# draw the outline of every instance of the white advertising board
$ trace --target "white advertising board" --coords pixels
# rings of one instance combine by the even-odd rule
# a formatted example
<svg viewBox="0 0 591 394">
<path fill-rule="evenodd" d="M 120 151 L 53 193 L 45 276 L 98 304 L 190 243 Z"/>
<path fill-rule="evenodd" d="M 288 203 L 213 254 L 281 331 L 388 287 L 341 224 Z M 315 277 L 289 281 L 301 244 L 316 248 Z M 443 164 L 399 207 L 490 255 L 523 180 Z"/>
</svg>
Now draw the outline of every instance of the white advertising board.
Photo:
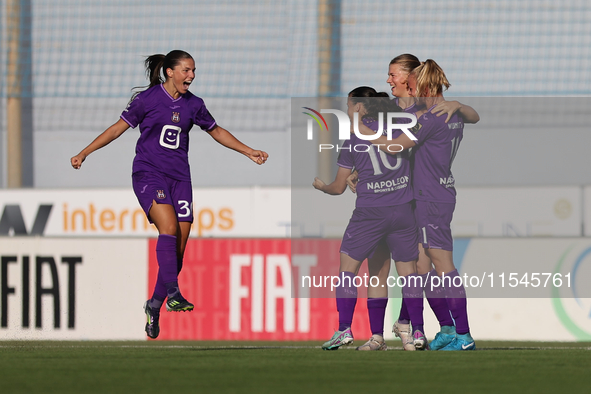
<svg viewBox="0 0 591 394">
<path fill-rule="evenodd" d="M 507 188 L 498 187 L 494 188 L 457 188 L 457 202 L 452 223 L 452 230 L 455 237 L 519 237 L 552 236 L 581 236 L 582 220 L 582 193 L 580 187 L 539 187 Z"/>
<path fill-rule="evenodd" d="M 457 188 L 457 201 L 452 224 L 453 237 L 523 237 L 582 236 L 582 189 L 578 187 L 546 187 L 498 188 Z M 347 190 L 342 196 L 330 196 L 309 188 L 299 188 L 292 191 L 292 235 L 299 237 L 338 237 L 342 236 L 355 205 L 354 196 Z M 585 212 L 591 212 L 591 197 L 587 197 L 587 205 L 589 209 Z M 589 220 L 591 224 L 591 213 L 588 213 Z"/>
<path fill-rule="evenodd" d="M 129 238 L 113 239 L 18 237 L 0 237 L 0 339 L 142 340 L 146 338 L 144 331 L 145 316 L 141 307 L 148 296 L 149 245 L 147 240 Z M 456 239 L 454 247 L 454 260 L 461 276 L 467 278 L 468 309 L 471 332 L 476 340 L 591 341 L 591 289 L 588 285 L 591 275 L 591 238 L 503 239 Z M 195 298 L 197 308 L 211 305 L 203 295 L 203 288 L 197 287 L 198 280 L 190 281 L 191 272 L 201 278 L 215 277 L 219 288 L 227 292 L 226 299 L 230 301 L 233 289 L 228 288 L 230 271 L 220 269 L 220 264 L 230 264 L 221 260 L 216 264 L 205 264 L 203 270 L 191 271 L 195 256 L 187 256 L 187 271 L 184 277 L 188 293 L 202 294 Z M 186 323 L 200 314 L 194 312 L 177 322 L 174 314 L 165 316 L 165 333 L 196 331 Z M 255 238 L 238 242 L 228 241 L 223 250 L 224 255 L 260 248 L 264 240 Z M 389 339 L 391 324 L 398 317 L 400 298 L 392 298 L 389 303 L 385 331 Z M 427 337 L 432 338 L 439 328 L 436 320 L 425 301 L 425 326 Z M 217 325 L 213 322 L 216 339 L 236 339 L 236 333 L 231 332 L 227 324 Z M 221 305 L 216 311 L 216 321 L 230 321 L 230 305 Z M 275 307 L 275 299 L 260 296 L 261 309 L 268 312 Z M 391 297 L 399 297 L 400 288 L 392 289 Z M 203 331 L 212 327 L 196 325 Z M 242 314 L 251 316 L 248 308 Z M 307 339 L 303 334 L 297 339 Z"/>
<path fill-rule="evenodd" d="M 148 296 L 148 244 L 146 240 L 136 239 L 79 239 L 28 237 L 0 237 L 1 295 L 0 316 L 0 339 L 137 340 L 144 339 L 145 316 L 141 307 Z"/>
<path fill-rule="evenodd" d="M 194 190 L 194 222 L 191 236 L 198 237 L 330 237 L 341 237 L 354 208 L 355 196 L 347 190 L 342 196 L 328 196 L 316 190 L 309 188 L 215 188 Z M 66 190 L 17 189 L 0 191 L 0 235 L 93 236 L 157 236 L 157 231 L 147 221 L 131 189 L 76 189 Z M 591 235 L 591 187 L 586 188 L 584 193 L 580 187 L 528 187 L 524 188 L 459 188 L 452 228 L 455 237 L 515 237 L 582 236 L 584 219 L 586 235 Z"/>
<path fill-rule="evenodd" d="M 468 298 L 469 319 L 475 338 L 496 340 L 591 341 L 591 289 L 588 284 L 591 279 L 591 238 L 533 238 L 491 239 L 473 238 L 469 239 L 456 239 L 454 246 L 454 262 L 460 274 L 468 284 L 465 288 Z M 432 318 L 429 327 L 437 327 L 436 321 Z"/>
<path fill-rule="evenodd" d="M 591 186 L 587 186 L 583 188 L 583 209 L 584 231 L 584 236 L 591 236 Z"/>
<path fill-rule="evenodd" d="M 154 226 L 149 224 L 131 189 L 106 189 L 34 190 L 0 190 L 0 235 L 31 235 L 87 237 L 106 236 L 136 236 L 140 237 L 157 236 L 157 232 Z M 287 188 L 254 188 L 194 189 L 194 221 L 191 233 L 193 237 L 285 237 L 289 233 L 291 191 Z"/>
</svg>

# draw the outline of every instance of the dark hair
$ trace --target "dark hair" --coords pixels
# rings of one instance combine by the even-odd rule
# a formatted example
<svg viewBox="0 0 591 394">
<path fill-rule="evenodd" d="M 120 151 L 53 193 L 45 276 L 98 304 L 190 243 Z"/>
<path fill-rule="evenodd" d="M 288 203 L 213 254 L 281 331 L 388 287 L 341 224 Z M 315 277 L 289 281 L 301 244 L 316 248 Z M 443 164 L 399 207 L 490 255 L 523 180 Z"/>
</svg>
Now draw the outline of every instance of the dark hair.
<svg viewBox="0 0 591 394">
<path fill-rule="evenodd" d="M 378 92 L 373 88 L 366 86 L 362 86 L 352 90 L 348 96 L 354 104 L 361 103 L 365 108 L 367 112 L 363 117 L 366 117 L 374 119 L 378 119 L 378 114 L 381 112 L 387 113 L 388 112 L 399 112 L 401 110 L 389 96 L 387 92 Z"/>
<path fill-rule="evenodd" d="M 161 75 L 169 68 L 173 69 L 184 59 L 193 59 L 189 53 L 181 50 L 172 50 L 167 55 L 159 54 L 155 54 L 147 57 L 144 62 L 147 77 L 150 83 L 146 88 L 150 88 L 163 83 L 166 81 L 166 76 Z M 133 89 L 143 88 L 144 87 L 137 87 Z"/>
</svg>

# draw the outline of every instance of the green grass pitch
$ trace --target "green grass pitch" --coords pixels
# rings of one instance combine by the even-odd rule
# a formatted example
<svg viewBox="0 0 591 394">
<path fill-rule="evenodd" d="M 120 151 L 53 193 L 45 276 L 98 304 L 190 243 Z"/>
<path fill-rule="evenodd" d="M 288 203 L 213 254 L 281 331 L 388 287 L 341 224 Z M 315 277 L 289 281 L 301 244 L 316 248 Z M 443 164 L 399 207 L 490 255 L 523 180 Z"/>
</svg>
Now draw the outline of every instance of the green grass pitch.
<svg viewBox="0 0 591 394">
<path fill-rule="evenodd" d="M 358 352 L 352 347 L 331 351 L 321 351 L 319 342 L 171 342 L 165 341 L 123 342 L 0 341 L 0 393 L 15 393 L 228 393 L 392 393 L 397 392 L 474 393 L 591 393 L 591 343 L 494 342 L 477 341 L 477 351 L 459 352 L 403 352 L 396 341 L 389 341 L 389 352 Z"/>
</svg>

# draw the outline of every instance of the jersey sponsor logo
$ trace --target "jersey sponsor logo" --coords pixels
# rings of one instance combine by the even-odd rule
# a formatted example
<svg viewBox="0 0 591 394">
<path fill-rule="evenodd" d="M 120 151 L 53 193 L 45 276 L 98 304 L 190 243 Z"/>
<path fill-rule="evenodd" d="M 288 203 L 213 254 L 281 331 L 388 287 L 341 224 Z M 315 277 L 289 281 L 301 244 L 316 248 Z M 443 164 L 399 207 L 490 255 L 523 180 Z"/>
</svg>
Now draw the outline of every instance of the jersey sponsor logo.
<svg viewBox="0 0 591 394">
<path fill-rule="evenodd" d="M 384 181 L 368 182 L 367 187 L 368 190 L 372 190 L 376 193 L 393 191 L 407 187 L 409 182 L 409 176 L 404 176 L 398 178 Z"/>
<path fill-rule="evenodd" d="M 165 125 L 162 129 L 160 139 L 160 145 L 166 148 L 171 149 L 178 149 L 180 145 L 180 134 L 182 131 L 181 127 L 170 125 Z"/>
<path fill-rule="evenodd" d="M 172 115 L 171 120 L 176 123 L 179 123 L 180 121 L 180 113 L 178 112 L 173 112 Z"/>
<path fill-rule="evenodd" d="M 157 198 L 159 199 L 163 199 L 165 198 L 165 194 L 163 190 L 157 190 Z"/>
<path fill-rule="evenodd" d="M 414 135 L 415 135 L 419 132 L 422 127 L 422 124 L 420 123 L 418 123 L 413 127 L 408 130 Z"/>
<path fill-rule="evenodd" d="M 455 186 L 455 179 L 452 177 L 454 176 L 451 176 L 447 178 L 440 178 L 440 185 L 442 185 L 446 187 L 446 188 L 450 188 Z"/>
<path fill-rule="evenodd" d="M 463 128 L 463 124 L 460 122 L 456 122 L 452 123 L 448 123 L 448 128 L 451 129 L 458 129 Z"/>
</svg>

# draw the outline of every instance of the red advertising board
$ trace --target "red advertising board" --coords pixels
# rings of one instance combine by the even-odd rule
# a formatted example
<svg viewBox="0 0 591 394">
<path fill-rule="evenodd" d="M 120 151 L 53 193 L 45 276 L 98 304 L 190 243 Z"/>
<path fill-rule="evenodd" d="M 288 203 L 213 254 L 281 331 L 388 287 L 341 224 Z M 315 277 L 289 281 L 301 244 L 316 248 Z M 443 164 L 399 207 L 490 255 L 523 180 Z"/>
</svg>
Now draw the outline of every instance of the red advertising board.
<svg viewBox="0 0 591 394">
<path fill-rule="evenodd" d="M 314 239 L 297 240 L 283 239 L 211 239 L 189 239 L 179 280 L 183 295 L 195 305 L 195 309 L 188 313 L 168 313 L 163 311 L 161 318 L 161 332 L 159 339 L 180 340 L 327 340 L 338 327 L 338 316 L 334 297 L 325 292 L 303 291 L 294 282 L 299 270 L 305 270 L 311 275 L 338 275 L 340 240 Z M 352 328 L 356 337 L 366 339 L 371 335 L 365 298 L 359 298 Z M 149 244 L 149 292 L 153 289 L 157 277 L 156 240 L 152 239 Z M 321 294 L 323 298 L 315 297 L 315 294 Z"/>
</svg>

